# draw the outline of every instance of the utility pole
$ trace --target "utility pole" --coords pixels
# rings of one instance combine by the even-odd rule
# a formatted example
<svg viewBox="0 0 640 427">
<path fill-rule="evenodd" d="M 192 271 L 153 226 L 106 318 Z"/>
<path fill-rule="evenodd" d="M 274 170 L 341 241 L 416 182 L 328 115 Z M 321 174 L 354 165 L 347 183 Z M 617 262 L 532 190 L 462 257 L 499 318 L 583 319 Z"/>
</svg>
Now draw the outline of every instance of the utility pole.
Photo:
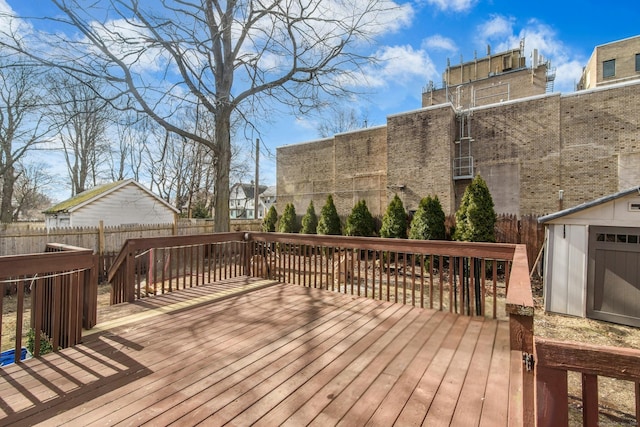
<svg viewBox="0 0 640 427">
<path fill-rule="evenodd" d="M 260 142 L 258 138 L 256 139 L 255 156 L 255 172 L 254 205 L 254 220 L 259 218 L 258 214 L 259 210 L 259 156 Z"/>
</svg>

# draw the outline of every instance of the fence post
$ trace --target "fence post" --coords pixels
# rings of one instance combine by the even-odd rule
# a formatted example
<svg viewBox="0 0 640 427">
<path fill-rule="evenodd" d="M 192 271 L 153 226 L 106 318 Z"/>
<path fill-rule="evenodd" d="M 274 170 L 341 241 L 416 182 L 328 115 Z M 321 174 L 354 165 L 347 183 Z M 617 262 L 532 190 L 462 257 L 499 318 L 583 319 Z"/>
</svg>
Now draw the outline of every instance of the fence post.
<svg viewBox="0 0 640 427">
<path fill-rule="evenodd" d="M 100 219 L 99 223 L 98 234 L 98 254 L 101 258 L 104 254 L 105 250 L 105 244 L 104 225 L 104 221 Z"/>
</svg>

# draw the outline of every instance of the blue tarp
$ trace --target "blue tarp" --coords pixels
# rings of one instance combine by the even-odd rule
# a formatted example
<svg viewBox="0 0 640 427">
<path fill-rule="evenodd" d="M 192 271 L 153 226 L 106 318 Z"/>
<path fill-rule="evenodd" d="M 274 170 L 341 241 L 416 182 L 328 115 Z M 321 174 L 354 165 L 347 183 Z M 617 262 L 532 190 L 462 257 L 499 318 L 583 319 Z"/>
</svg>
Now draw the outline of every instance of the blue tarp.
<svg viewBox="0 0 640 427">
<path fill-rule="evenodd" d="M 15 357 L 15 350 L 11 349 L 0 353 L 0 366 L 8 365 L 14 363 Z M 26 348 L 21 348 L 20 360 L 24 360 L 31 357 Z"/>
</svg>

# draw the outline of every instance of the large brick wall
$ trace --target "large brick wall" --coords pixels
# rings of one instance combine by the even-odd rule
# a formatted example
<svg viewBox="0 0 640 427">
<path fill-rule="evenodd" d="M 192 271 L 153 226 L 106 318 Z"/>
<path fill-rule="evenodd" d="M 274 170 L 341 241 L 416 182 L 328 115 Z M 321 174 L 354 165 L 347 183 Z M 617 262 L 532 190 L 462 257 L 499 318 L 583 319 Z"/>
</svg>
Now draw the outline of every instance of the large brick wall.
<svg viewBox="0 0 640 427">
<path fill-rule="evenodd" d="M 562 131 L 561 138 L 562 147 L 560 172 L 565 207 L 574 205 L 625 189 L 640 185 L 639 175 L 640 163 L 640 84 L 628 84 L 619 86 L 580 92 L 562 97 L 561 108 Z"/>
<path fill-rule="evenodd" d="M 560 137 L 559 95 L 549 95 L 483 108 L 474 109 L 471 113 L 471 134 L 474 139 L 472 150 L 476 167 L 474 171 L 486 180 L 493 197 L 497 212 L 520 215 L 555 211 L 557 207 L 556 195 L 559 188 L 558 175 L 558 153 Z"/>
<path fill-rule="evenodd" d="M 328 194 L 333 194 L 335 190 L 334 181 L 335 177 L 334 162 L 334 138 L 307 143 L 278 147 L 276 164 L 277 172 L 277 210 L 281 215 L 287 203 L 293 203 L 298 214 L 304 214 L 311 200 L 313 200 L 318 213 Z"/>
<path fill-rule="evenodd" d="M 416 210 L 421 199 L 429 195 L 437 195 L 446 212 L 451 211 L 454 205 L 453 184 L 451 179 L 452 173 L 452 148 L 455 135 L 455 112 L 450 105 L 446 104 L 388 117 L 387 156 L 388 197 L 390 201 L 396 192 L 401 198 L 406 210 Z"/>
<path fill-rule="evenodd" d="M 387 127 L 375 127 L 356 132 L 340 134 L 335 136 L 335 181 L 334 200 L 338 213 L 348 214 L 356 203 L 361 199 L 365 200 L 372 215 L 383 215 L 387 206 L 386 192 L 387 180 Z"/>
<path fill-rule="evenodd" d="M 311 200 L 313 200 L 318 216 L 328 194 L 332 194 L 338 211 L 342 215 L 347 215 L 358 200 L 365 199 L 372 215 L 382 215 L 386 209 L 387 155 L 387 127 L 374 127 L 355 132 L 339 134 L 332 138 L 309 143 L 278 147 L 277 152 L 277 196 L 278 212 L 282 212 L 287 203 L 294 203 L 298 215 L 304 214 Z"/>
<path fill-rule="evenodd" d="M 498 213 L 508 213 L 520 215 L 550 213 L 559 209 L 559 190 L 563 191 L 562 207 L 567 208 L 640 184 L 640 82 L 605 87 L 563 96 L 557 94 L 543 95 L 467 110 L 470 124 L 475 171 L 487 181 Z M 383 213 L 389 200 L 396 193 L 402 198 L 407 210 L 415 210 L 421 198 L 430 195 L 438 195 L 446 214 L 455 212 L 465 188 L 471 180 L 452 180 L 452 167 L 460 119 L 450 104 L 444 104 L 388 117 L 388 126 L 338 135 L 334 139 L 278 148 L 278 206 L 294 201 L 297 211 L 303 214 L 311 197 L 321 207 L 328 192 L 333 192 L 340 215 L 347 215 L 358 198 L 365 198 L 374 214 Z"/>
</svg>

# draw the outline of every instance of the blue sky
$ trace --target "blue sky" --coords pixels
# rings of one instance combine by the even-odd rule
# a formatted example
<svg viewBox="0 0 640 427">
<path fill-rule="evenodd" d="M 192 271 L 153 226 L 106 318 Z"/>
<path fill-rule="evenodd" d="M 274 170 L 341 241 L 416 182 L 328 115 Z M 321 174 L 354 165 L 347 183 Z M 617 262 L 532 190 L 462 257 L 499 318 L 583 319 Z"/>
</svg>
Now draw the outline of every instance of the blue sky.
<svg viewBox="0 0 640 427">
<path fill-rule="evenodd" d="M 608 6 L 600 1 L 547 1 L 525 2 L 509 0 L 417 0 L 409 3 L 397 0 L 404 8 L 403 20 L 393 31 L 379 36 L 370 47 L 370 53 L 382 60 L 378 69 L 370 70 L 369 83 L 362 89 L 363 95 L 346 103 L 346 108 L 353 108 L 366 117 L 369 126 L 384 125 L 388 115 L 420 108 L 422 88 L 431 80 L 438 86 L 449 57 L 452 65 L 460 63 L 461 54 L 464 61 L 472 60 L 475 52 L 479 58 L 485 56 L 489 44 L 493 53 L 517 47 L 523 37 L 527 54 L 535 48 L 556 68 L 555 92 L 571 92 L 595 46 L 640 34 L 640 6 L 636 0 L 610 2 Z M 304 117 L 278 115 L 279 119 L 274 119 L 260 129 L 264 146 L 261 156 L 261 181 L 265 184 L 275 184 L 275 147 L 317 139 L 320 117 L 311 115 Z M 38 16 L 56 11 L 48 0 L 0 0 L 0 10 L 9 7 L 21 16 Z"/>
</svg>

